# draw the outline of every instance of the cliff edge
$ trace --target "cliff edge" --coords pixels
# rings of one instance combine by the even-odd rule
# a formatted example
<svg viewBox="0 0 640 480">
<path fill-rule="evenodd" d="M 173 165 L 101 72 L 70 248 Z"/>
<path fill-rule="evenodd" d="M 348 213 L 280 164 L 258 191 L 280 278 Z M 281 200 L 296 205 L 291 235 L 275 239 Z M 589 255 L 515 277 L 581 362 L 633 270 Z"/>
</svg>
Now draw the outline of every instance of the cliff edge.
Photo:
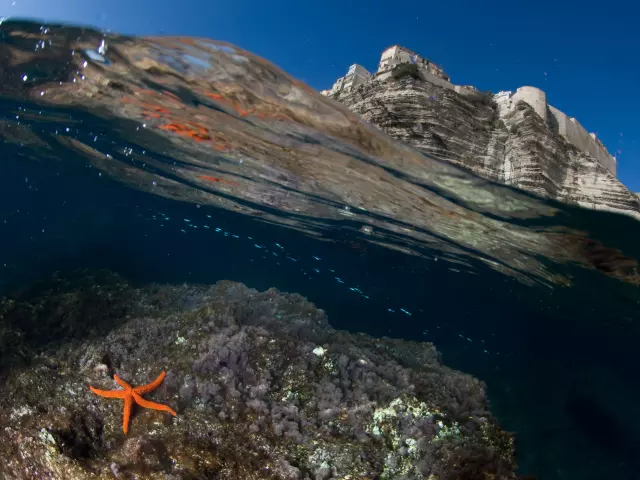
<svg viewBox="0 0 640 480">
<path fill-rule="evenodd" d="M 331 95 L 365 120 L 397 139 L 405 141 L 425 153 L 466 168 L 483 177 L 517 187 L 545 197 L 588 208 L 624 213 L 640 219 L 640 199 L 626 188 L 614 175 L 591 155 L 569 143 L 554 127 L 554 115 L 543 118 L 527 103 L 520 101 L 506 111 L 500 108 L 491 94 L 474 93 L 462 94 L 411 74 L 410 68 L 405 70 L 407 74 L 373 78 L 363 84 L 339 91 Z"/>
</svg>

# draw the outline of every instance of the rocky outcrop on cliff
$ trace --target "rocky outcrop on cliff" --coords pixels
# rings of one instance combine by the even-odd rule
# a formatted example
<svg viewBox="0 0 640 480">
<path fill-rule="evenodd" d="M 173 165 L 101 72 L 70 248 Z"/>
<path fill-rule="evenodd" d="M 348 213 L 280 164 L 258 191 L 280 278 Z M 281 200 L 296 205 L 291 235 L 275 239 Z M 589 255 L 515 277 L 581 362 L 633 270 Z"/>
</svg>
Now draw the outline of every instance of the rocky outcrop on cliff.
<svg viewBox="0 0 640 480">
<path fill-rule="evenodd" d="M 640 218 L 640 200 L 590 155 L 577 149 L 554 131 L 553 126 L 545 121 L 526 103 L 520 102 L 512 112 L 501 118 L 494 102 L 488 95 L 466 96 L 408 75 L 398 79 L 374 80 L 348 91 L 341 91 L 334 97 L 365 120 L 397 139 L 405 141 L 425 153 L 469 169 L 483 177 L 529 191 L 539 195 L 590 208 L 625 213 Z"/>
</svg>

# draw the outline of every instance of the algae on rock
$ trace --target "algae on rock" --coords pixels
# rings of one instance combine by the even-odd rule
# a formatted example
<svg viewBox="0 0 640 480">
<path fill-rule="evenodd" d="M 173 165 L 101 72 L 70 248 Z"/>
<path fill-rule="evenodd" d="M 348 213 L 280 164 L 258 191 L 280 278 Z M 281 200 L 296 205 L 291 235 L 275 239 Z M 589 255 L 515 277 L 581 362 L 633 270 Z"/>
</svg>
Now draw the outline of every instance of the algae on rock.
<svg viewBox="0 0 640 480">
<path fill-rule="evenodd" d="M 224 281 L 211 286 L 150 286 L 136 289 L 112 274 L 86 272 L 70 279 L 58 278 L 2 305 L 1 330 L 13 332 L 18 340 L 3 353 L 1 371 L 6 387 L 0 394 L 0 408 L 9 415 L 0 416 L 0 475 L 3 479 L 52 478 L 59 480 L 129 478 L 305 479 L 422 478 L 515 479 L 515 461 L 510 436 L 502 431 L 488 411 L 484 383 L 442 365 L 432 344 L 356 335 L 332 329 L 323 313 L 299 295 L 249 289 L 241 284 Z M 165 368 L 168 373 L 161 387 L 147 396 L 172 406 L 178 413 L 176 419 L 148 409 L 133 415 L 128 436 L 121 434 L 122 406 L 94 398 L 87 385 L 113 388 L 112 373 L 137 385 Z M 40 315 L 49 315 L 50 321 L 35 337 L 27 332 Z M 91 323 L 73 334 L 68 327 L 83 316 Z M 46 336 L 46 328 L 68 335 Z M 110 301 L 96 304 L 96 295 Z"/>
</svg>

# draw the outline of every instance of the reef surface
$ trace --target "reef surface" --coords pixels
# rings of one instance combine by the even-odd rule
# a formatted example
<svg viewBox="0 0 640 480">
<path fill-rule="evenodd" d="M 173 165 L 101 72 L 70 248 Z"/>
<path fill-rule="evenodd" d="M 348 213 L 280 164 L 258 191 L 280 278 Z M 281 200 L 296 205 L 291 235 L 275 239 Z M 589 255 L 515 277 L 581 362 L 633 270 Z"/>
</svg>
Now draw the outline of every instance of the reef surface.
<svg viewBox="0 0 640 480">
<path fill-rule="evenodd" d="M 4 479 L 317 479 L 515 479 L 514 437 L 502 430 L 490 412 L 483 382 L 443 365 L 433 344 L 375 337 L 332 329 L 324 313 L 300 295 L 269 290 L 260 292 L 227 280 L 211 285 L 150 285 L 135 287 L 109 271 L 80 271 L 65 277 L 57 276 L 0 302 L 0 376 L 4 387 L 0 392 L 0 476 Z M 127 436 L 122 432 L 122 401 L 95 396 L 88 388 L 117 389 L 113 373 L 135 386 L 149 383 L 162 371 L 168 372 L 161 386 L 144 397 L 176 409 L 177 417 L 156 410 L 135 409 Z"/>
</svg>

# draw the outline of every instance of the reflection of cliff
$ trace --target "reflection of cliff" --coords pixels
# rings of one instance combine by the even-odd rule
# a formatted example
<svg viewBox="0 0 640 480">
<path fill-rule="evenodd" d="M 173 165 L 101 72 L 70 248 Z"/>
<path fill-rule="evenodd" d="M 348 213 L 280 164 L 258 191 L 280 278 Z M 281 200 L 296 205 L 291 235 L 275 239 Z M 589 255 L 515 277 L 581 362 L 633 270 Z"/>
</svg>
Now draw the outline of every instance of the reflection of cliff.
<svg viewBox="0 0 640 480">
<path fill-rule="evenodd" d="M 8 115 L 0 131 L 5 150 L 13 144 L 25 158 L 65 160 L 80 155 L 102 174 L 149 193 L 191 203 L 227 209 L 320 236 L 332 228 L 368 232 L 366 240 L 417 255 L 443 255 L 482 263 L 525 282 L 571 283 L 545 266 L 541 258 L 561 263 L 579 263 L 633 283 L 638 283 L 634 260 L 607 246 L 599 246 L 597 262 L 591 255 L 595 242 L 580 250 L 588 234 L 556 221 L 555 228 L 532 228 L 523 222 L 532 219 L 549 222 L 564 209 L 459 169 L 453 163 L 477 170 L 485 177 L 503 181 L 544 194 L 589 204 L 586 189 L 616 210 L 625 209 L 625 190 L 608 171 L 549 132 L 545 123 L 523 102 L 502 122 L 487 95 L 466 95 L 409 77 L 358 86 L 340 98 L 363 117 L 395 136 L 450 162 L 439 162 L 373 128 L 356 114 L 291 77 L 268 62 L 246 51 L 219 42 L 187 38 L 130 38 L 96 32 L 20 22 L 2 22 L 0 30 L 6 40 L 0 44 L 0 92 Z M 584 186 L 584 165 L 589 161 L 594 185 Z M 33 50 L 34 42 L 50 45 L 44 50 Z M 638 202 L 635 196 L 626 208 L 634 212 Z M 602 179 L 609 179 L 613 188 L 603 188 Z"/>
<path fill-rule="evenodd" d="M 496 96 L 496 102 L 486 101 L 480 96 L 461 95 L 454 90 L 442 87 L 431 82 L 405 75 L 400 78 L 378 78 L 337 96 L 337 100 L 346 105 L 363 119 L 375 125 L 395 138 L 403 140 L 425 152 L 469 169 L 485 177 L 548 197 L 594 209 L 618 212 L 640 217 L 640 201 L 615 178 L 615 159 L 609 155 L 599 141 L 584 130 L 575 119 L 570 119 L 553 107 L 547 109 L 546 98 L 532 98 L 527 87 L 512 95 L 504 92 Z"/>
</svg>

